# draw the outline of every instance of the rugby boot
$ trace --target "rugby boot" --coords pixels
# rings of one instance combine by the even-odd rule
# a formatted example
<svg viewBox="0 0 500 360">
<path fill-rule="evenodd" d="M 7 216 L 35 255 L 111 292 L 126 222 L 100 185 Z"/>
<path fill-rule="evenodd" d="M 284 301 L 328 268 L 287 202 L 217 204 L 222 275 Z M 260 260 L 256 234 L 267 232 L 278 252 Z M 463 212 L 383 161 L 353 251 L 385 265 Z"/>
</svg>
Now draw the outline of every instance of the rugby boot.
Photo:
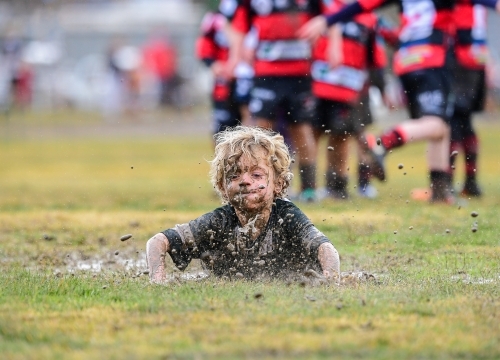
<svg viewBox="0 0 500 360">
<path fill-rule="evenodd" d="M 467 176 L 464 186 L 461 192 L 461 195 L 467 197 L 481 197 L 482 193 L 482 192 L 477 182 L 475 177 L 469 176 Z"/>
<path fill-rule="evenodd" d="M 308 188 L 301 191 L 296 200 L 299 202 L 306 203 L 314 203 L 318 201 L 319 200 L 317 194 L 316 190 L 312 188 Z"/>
<path fill-rule="evenodd" d="M 364 186 L 361 187 L 360 185 L 358 188 L 358 193 L 360 197 L 363 197 L 369 199 L 374 199 L 378 196 L 378 192 L 377 189 L 371 184 L 369 183 Z"/>
<path fill-rule="evenodd" d="M 349 194 L 347 188 L 348 181 L 347 177 L 336 176 L 327 180 L 327 190 L 328 196 L 334 199 L 344 200 L 349 198 Z"/>
<path fill-rule="evenodd" d="M 370 160 L 370 164 L 371 174 L 379 180 L 383 182 L 386 178 L 385 167 L 384 163 L 386 152 L 385 148 L 380 142 L 376 140 L 374 135 L 370 134 L 364 135 L 359 135 L 357 139 L 361 147 Z"/>
</svg>

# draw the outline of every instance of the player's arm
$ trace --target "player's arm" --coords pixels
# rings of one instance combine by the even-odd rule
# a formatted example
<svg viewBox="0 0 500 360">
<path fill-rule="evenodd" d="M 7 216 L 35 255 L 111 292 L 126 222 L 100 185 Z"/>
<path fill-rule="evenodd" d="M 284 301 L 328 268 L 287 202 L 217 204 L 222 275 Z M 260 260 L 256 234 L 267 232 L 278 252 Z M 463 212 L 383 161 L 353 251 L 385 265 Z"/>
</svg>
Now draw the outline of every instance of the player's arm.
<svg viewBox="0 0 500 360">
<path fill-rule="evenodd" d="M 343 45 L 342 30 L 340 26 L 333 26 L 328 29 L 328 41 L 327 60 L 330 67 L 334 68 L 342 64 L 344 58 Z"/>
<path fill-rule="evenodd" d="M 225 29 L 226 34 L 229 42 L 229 57 L 227 63 L 227 67 L 226 71 L 232 75 L 237 64 L 241 62 L 244 57 L 244 43 L 245 33 L 241 32 L 230 23 L 227 23 Z"/>
<path fill-rule="evenodd" d="M 338 252 L 331 243 L 325 242 L 320 245 L 318 249 L 318 260 L 322 268 L 323 274 L 326 278 L 334 280 L 338 282 L 340 281 L 340 261 Z"/>
<path fill-rule="evenodd" d="M 250 30 L 251 26 L 249 12 L 250 12 L 249 3 L 245 1 L 238 1 L 238 4 L 232 16 L 227 17 L 229 25 L 226 30 L 229 42 L 229 58 L 227 64 L 227 72 L 232 74 L 237 64 L 241 62 L 243 58 L 245 36 Z"/>
<path fill-rule="evenodd" d="M 164 282 L 166 277 L 165 264 L 165 258 L 167 253 L 170 249 L 170 244 L 168 239 L 163 233 L 159 233 L 149 239 L 146 245 L 146 257 L 149 270 L 149 275 L 151 283 L 156 283 L 160 284 Z"/>
<path fill-rule="evenodd" d="M 330 27 L 339 22 L 346 22 L 355 17 L 355 16 L 364 12 L 371 11 L 385 3 L 387 0 L 358 0 L 344 7 L 339 11 L 335 13 L 327 15 L 319 15 L 310 20 L 299 29 L 298 34 L 299 38 L 307 39 L 314 42 L 320 35 Z M 484 2 L 488 0 L 480 0 Z"/>
<path fill-rule="evenodd" d="M 223 62 L 217 60 L 217 54 L 220 50 L 214 39 L 215 28 L 214 27 L 214 15 L 208 12 L 202 20 L 201 29 L 201 34 L 196 41 L 195 48 L 196 57 L 202 61 L 208 68 L 210 68 L 215 77 L 224 77 L 225 75 L 224 71 L 225 65 Z"/>
<path fill-rule="evenodd" d="M 489 8 L 494 9 L 499 13 L 500 13 L 500 0 L 472 0 L 472 4 L 477 5 L 482 5 Z"/>
<path fill-rule="evenodd" d="M 297 208 L 292 208 L 288 210 L 293 214 L 295 220 L 293 223 L 289 223 L 287 231 L 291 236 L 291 238 L 299 240 L 302 244 L 303 250 L 312 255 L 317 253 L 317 258 L 322 270 L 324 276 L 329 279 L 339 282 L 340 278 L 340 260 L 338 252 L 325 235 L 315 227 L 303 212 Z"/>
</svg>

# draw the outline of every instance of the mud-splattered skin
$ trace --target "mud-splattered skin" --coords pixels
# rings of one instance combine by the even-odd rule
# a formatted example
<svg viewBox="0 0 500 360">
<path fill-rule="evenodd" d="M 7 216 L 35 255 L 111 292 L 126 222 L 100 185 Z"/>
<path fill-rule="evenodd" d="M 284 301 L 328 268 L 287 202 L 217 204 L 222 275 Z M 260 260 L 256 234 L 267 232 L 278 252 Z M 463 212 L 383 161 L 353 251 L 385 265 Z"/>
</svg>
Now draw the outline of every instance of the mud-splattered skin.
<svg viewBox="0 0 500 360">
<path fill-rule="evenodd" d="M 229 202 L 234 208 L 242 227 L 251 224 L 249 236 L 254 239 L 259 235 L 261 231 L 266 225 L 269 219 L 275 195 L 275 176 L 274 171 L 267 161 L 265 151 L 257 151 L 256 158 L 252 158 L 244 156 L 237 160 L 235 164 L 230 167 L 225 177 L 224 191 Z"/>
</svg>

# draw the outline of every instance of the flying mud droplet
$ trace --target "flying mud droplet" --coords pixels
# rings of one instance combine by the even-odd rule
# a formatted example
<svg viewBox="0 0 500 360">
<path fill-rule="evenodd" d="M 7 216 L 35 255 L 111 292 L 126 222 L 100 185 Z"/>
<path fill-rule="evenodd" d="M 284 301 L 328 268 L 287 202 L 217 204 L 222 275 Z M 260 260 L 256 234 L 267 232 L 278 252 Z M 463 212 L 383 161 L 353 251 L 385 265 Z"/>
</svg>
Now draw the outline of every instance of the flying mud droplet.
<svg viewBox="0 0 500 360">
<path fill-rule="evenodd" d="M 476 218 L 474 217 L 478 217 L 478 215 L 479 215 L 477 211 L 472 211 L 470 215 L 472 216 L 470 217 Z"/>
<path fill-rule="evenodd" d="M 147 275 L 149 274 L 149 270 L 144 270 L 142 273 L 142 274 Z"/>
<path fill-rule="evenodd" d="M 445 231 L 446 233 L 450 233 L 451 232 L 450 229 L 446 229 Z"/>
<path fill-rule="evenodd" d="M 404 167 L 404 165 L 400 163 L 398 166 L 398 169 L 403 169 Z"/>
<path fill-rule="evenodd" d="M 478 228 L 474 226 L 474 227 L 471 228 L 471 230 L 473 233 L 477 232 Z"/>
<path fill-rule="evenodd" d="M 377 145 L 379 145 L 380 147 L 381 143 L 381 139 L 379 138 L 378 137 L 376 141 Z"/>
<path fill-rule="evenodd" d="M 413 226 L 409 226 L 409 230 L 412 230 L 413 228 Z"/>
<path fill-rule="evenodd" d="M 312 302 L 315 302 L 316 300 L 316 298 L 314 296 L 306 295 L 305 298 L 306 299 Z"/>
<path fill-rule="evenodd" d="M 119 251 L 115 251 L 114 255 L 119 255 Z"/>
<path fill-rule="evenodd" d="M 395 236 L 397 233 L 397 231 L 394 231 Z"/>
<path fill-rule="evenodd" d="M 454 150 L 456 151 L 454 151 L 450 154 L 450 158 L 452 158 L 458 155 L 458 151 Z"/>
<path fill-rule="evenodd" d="M 131 169 L 134 169 L 133 165 L 132 167 L 131 165 Z"/>
<path fill-rule="evenodd" d="M 326 133 L 324 134 L 327 134 L 332 133 L 330 132 L 332 131 L 328 129 L 328 130 L 323 131 Z"/>
<path fill-rule="evenodd" d="M 327 147 L 328 151 L 334 151 L 334 147 L 330 146 Z"/>
<path fill-rule="evenodd" d="M 337 303 L 336 305 L 336 309 L 339 310 L 341 310 L 343 308 L 343 304 L 341 303 Z"/>
<path fill-rule="evenodd" d="M 244 278 L 243 274 L 238 272 L 238 273 L 235 274 L 235 278 L 239 279 L 243 279 Z"/>
<path fill-rule="evenodd" d="M 258 292 L 259 293 L 255 293 L 254 296 L 255 299 L 259 299 L 263 297 L 263 294 Z"/>
<path fill-rule="evenodd" d="M 101 287 L 103 288 L 101 289 L 107 289 L 107 286 L 105 285 Z"/>
<path fill-rule="evenodd" d="M 51 241 L 55 239 L 55 237 L 51 235 L 47 234 L 44 234 L 43 237 L 43 239 L 47 241 Z"/>
<path fill-rule="evenodd" d="M 132 239 L 132 234 L 127 234 L 120 237 L 121 242 L 122 241 L 126 241 L 130 239 L 131 237 Z"/>
</svg>

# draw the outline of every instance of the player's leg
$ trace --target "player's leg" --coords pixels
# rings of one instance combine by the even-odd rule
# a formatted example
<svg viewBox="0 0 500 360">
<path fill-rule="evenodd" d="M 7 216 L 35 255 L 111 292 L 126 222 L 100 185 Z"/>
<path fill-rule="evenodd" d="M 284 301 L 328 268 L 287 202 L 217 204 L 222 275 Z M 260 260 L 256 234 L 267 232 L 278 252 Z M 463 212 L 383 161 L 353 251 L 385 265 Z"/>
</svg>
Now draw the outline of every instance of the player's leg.
<svg viewBox="0 0 500 360">
<path fill-rule="evenodd" d="M 299 167 L 299 175 L 301 182 L 301 193 L 300 198 L 305 201 L 313 201 L 317 200 L 316 187 L 316 174 L 317 144 L 314 137 L 312 124 L 315 114 L 316 100 L 312 94 L 310 79 L 306 77 L 290 77 L 281 79 L 282 90 L 286 99 L 285 104 L 285 110 L 287 117 L 290 134 L 293 146 L 297 154 L 297 159 Z"/>
<path fill-rule="evenodd" d="M 465 167 L 465 181 L 462 192 L 463 196 L 481 196 L 482 192 L 477 182 L 477 171 L 478 169 L 477 162 L 479 146 L 479 139 L 473 127 L 472 118 L 474 111 L 481 111 L 484 105 L 485 83 L 484 71 L 480 70 L 472 70 L 459 67 L 456 76 L 454 76 L 454 85 L 456 96 L 455 113 L 459 120 L 462 133 L 461 142 L 464 151 Z"/>
<path fill-rule="evenodd" d="M 406 74 L 401 77 L 402 83 L 407 95 L 411 114 L 413 119 L 405 122 L 387 131 L 380 136 L 380 144 L 377 148 L 382 154 L 411 142 L 424 141 L 429 141 L 428 163 L 432 192 L 431 202 L 452 202 L 451 187 L 451 175 L 449 171 L 449 136 L 450 131 L 448 122 L 451 108 L 449 78 L 446 69 L 427 69 Z"/>
<path fill-rule="evenodd" d="M 377 190 L 371 183 L 371 179 L 372 175 L 370 166 L 368 165 L 370 160 L 363 148 L 358 140 L 357 145 L 358 169 L 358 182 L 357 186 L 359 195 L 368 198 L 375 198 L 377 195 Z M 355 106 L 352 113 L 353 121 L 360 123 L 360 132 L 363 133 L 367 126 L 371 125 L 374 122 L 371 114 L 370 107 L 369 89 L 363 89 L 362 96 L 360 99 L 360 104 Z"/>
<path fill-rule="evenodd" d="M 346 135 L 330 134 L 328 138 L 328 146 L 334 150 L 327 150 L 327 163 L 328 165 L 326 175 L 326 186 L 328 195 L 336 199 L 346 199 L 350 197 L 347 189 L 348 183 L 348 169 L 349 141 L 350 135 Z"/>
</svg>

